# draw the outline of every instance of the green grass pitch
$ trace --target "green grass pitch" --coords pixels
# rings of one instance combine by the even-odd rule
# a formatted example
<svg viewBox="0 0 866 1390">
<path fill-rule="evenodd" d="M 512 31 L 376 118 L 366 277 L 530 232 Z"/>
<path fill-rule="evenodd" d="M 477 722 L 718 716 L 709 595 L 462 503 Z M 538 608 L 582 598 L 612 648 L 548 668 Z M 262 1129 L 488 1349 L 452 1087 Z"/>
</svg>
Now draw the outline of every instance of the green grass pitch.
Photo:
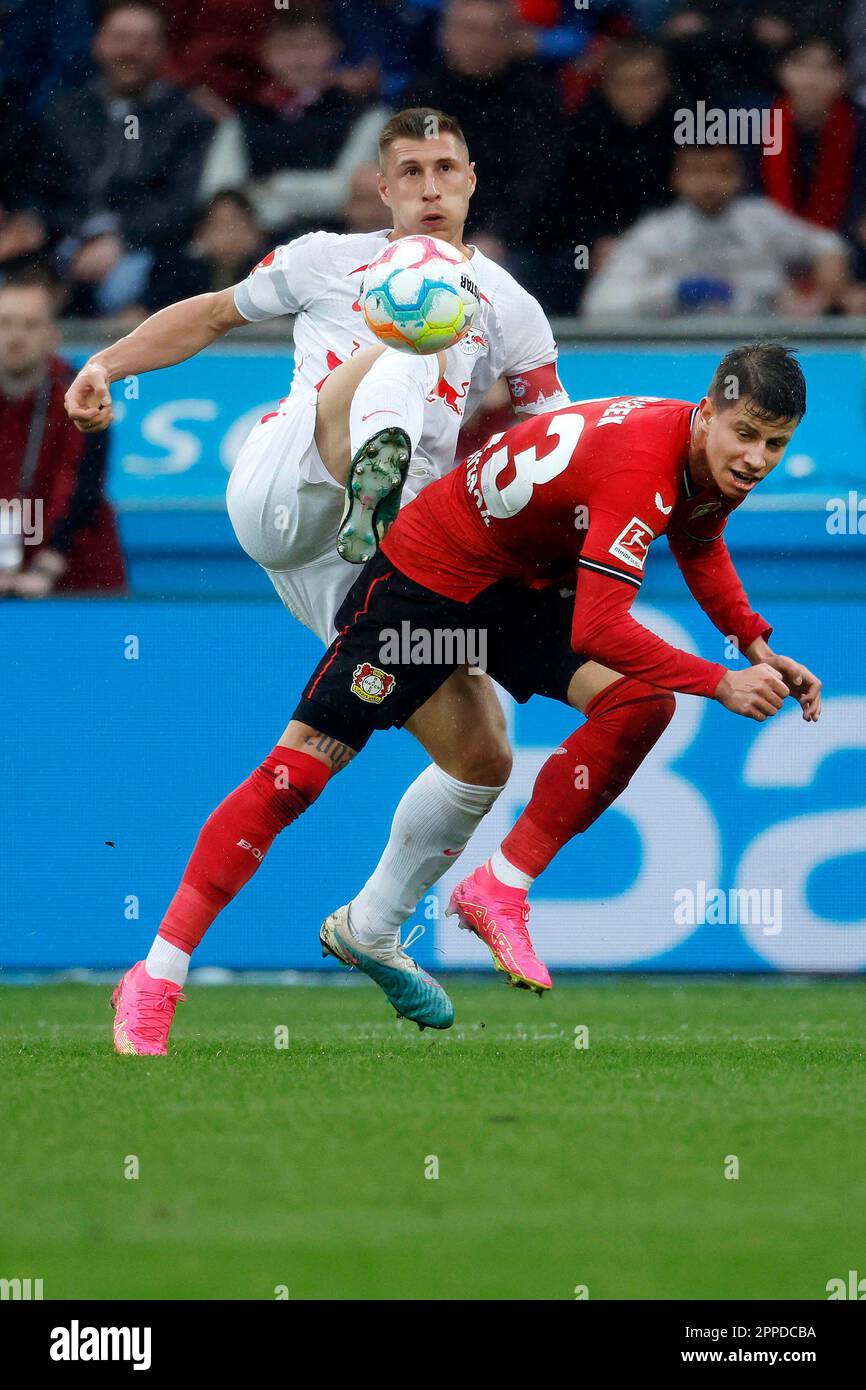
<svg viewBox="0 0 866 1390">
<path fill-rule="evenodd" d="M 108 990 L 84 984 L 0 989 L 0 1069 L 5 1094 L 0 1142 L 0 1277 L 43 1278 L 45 1298 L 272 1298 L 282 1285 L 291 1299 L 573 1299 L 579 1285 L 593 1298 L 826 1298 L 826 1281 L 866 1267 L 866 996 L 861 982 L 560 978 L 551 996 L 541 1001 L 496 983 L 454 982 L 458 1023 L 445 1035 L 397 1023 L 374 987 L 193 987 L 179 1012 L 169 1059 L 120 1058 L 111 1051 Z M 575 1027 L 588 1028 L 588 1048 L 575 1048 Z M 739 1160 L 739 1178 L 724 1177 L 728 1155 Z M 275 1029 L 288 1028 L 289 1046 L 275 1047 Z M 138 1160 L 138 1179 L 124 1176 L 132 1155 Z"/>
</svg>

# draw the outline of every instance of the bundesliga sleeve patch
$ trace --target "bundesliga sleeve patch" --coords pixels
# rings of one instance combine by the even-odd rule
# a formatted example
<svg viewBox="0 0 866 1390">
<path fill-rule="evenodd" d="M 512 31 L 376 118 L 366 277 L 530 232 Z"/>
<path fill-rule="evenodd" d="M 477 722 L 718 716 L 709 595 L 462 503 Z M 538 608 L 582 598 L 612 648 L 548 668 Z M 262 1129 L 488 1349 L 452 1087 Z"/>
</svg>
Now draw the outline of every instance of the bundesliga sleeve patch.
<svg viewBox="0 0 866 1390">
<path fill-rule="evenodd" d="M 354 669 L 351 687 L 351 692 L 366 702 L 380 704 L 391 692 L 395 685 L 395 677 L 368 663 L 361 663 Z"/>
<path fill-rule="evenodd" d="M 655 537 L 654 531 L 643 521 L 635 516 L 615 539 L 609 548 L 609 553 L 634 569 L 643 570 L 649 545 Z"/>
</svg>

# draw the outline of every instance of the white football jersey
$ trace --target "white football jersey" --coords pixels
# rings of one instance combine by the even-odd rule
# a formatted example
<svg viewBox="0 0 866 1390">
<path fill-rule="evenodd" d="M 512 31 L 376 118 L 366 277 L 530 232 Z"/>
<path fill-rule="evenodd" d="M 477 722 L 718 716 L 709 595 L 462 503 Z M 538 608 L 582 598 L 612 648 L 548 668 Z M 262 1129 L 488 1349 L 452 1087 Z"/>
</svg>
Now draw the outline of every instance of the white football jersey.
<svg viewBox="0 0 866 1390">
<path fill-rule="evenodd" d="M 514 408 L 525 413 L 544 413 L 569 402 L 556 371 L 557 350 L 549 324 L 539 303 L 503 268 L 473 248 L 471 262 L 480 293 L 480 310 L 471 331 L 447 352 L 447 370 L 436 391 L 429 395 L 422 436 L 413 461 L 413 476 L 405 492 L 410 495 L 453 468 L 459 430 L 500 376 L 507 380 Z M 290 394 L 318 387 L 331 370 L 363 348 L 379 343 L 363 317 L 358 298 L 364 270 L 388 242 L 389 229 L 371 233 L 345 234 L 315 231 L 276 248 L 235 289 L 235 304 L 247 321 L 260 321 L 288 314 L 294 314 L 295 369 Z"/>
</svg>

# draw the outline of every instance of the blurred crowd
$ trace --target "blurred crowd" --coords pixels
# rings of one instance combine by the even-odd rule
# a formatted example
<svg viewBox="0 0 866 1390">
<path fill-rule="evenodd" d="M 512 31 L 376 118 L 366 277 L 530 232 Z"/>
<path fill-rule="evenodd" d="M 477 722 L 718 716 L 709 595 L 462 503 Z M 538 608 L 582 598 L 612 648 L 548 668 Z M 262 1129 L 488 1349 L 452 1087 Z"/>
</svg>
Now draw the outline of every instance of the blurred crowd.
<svg viewBox="0 0 866 1390">
<path fill-rule="evenodd" d="M 0 0 L 0 597 L 38 598 L 55 591 L 121 593 L 127 583 L 114 515 L 105 497 L 107 435 L 82 437 L 68 423 L 61 402 L 72 368 L 59 354 L 58 315 L 134 323 L 173 300 L 236 283 L 273 245 L 314 228 L 365 232 L 390 225 L 377 187 L 376 138 L 389 113 L 408 106 L 433 106 L 459 118 L 479 177 L 465 238 L 512 271 L 552 314 L 578 314 L 602 322 L 724 314 L 809 317 L 866 313 L 866 0 L 38 0 Z"/>
<path fill-rule="evenodd" d="M 65 315 L 135 319 L 181 296 L 234 283 L 274 244 L 314 227 L 364 231 L 388 224 L 376 187 L 376 137 L 387 114 L 406 105 L 432 105 L 459 117 L 479 178 L 467 238 L 510 268 L 553 314 L 585 313 L 593 318 L 775 312 L 805 316 L 866 311 L 866 0 L 414 0 L 39 0 L 0 0 L 0 276 L 39 266 L 56 278 Z M 678 144 L 677 112 L 705 108 L 765 112 L 778 139 Z"/>
</svg>

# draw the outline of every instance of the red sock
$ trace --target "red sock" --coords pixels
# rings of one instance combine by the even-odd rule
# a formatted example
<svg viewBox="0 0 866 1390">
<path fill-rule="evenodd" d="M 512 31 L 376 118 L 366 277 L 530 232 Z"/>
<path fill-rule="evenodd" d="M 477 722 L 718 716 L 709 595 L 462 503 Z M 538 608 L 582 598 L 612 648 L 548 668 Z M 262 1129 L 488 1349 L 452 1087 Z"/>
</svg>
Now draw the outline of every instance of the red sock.
<svg viewBox="0 0 866 1390">
<path fill-rule="evenodd" d="M 548 759 L 537 776 L 530 802 L 502 844 L 502 853 L 510 863 L 527 875 L 538 878 L 557 852 L 576 834 L 586 830 L 627 786 L 631 778 L 666 728 L 675 710 L 674 695 L 625 676 L 596 695 L 587 707 L 587 722 Z"/>
<path fill-rule="evenodd" d="M 330 769 L 312 755 L 278 745 L 261 765 L 214 810 L 202 828 L 179 887 L 165 915 L 158 934 L 190 955 L 217 915 L 255 873 L 277 834 L 300 816 L 322 791 L 330 775 Z"/>
</svg>

